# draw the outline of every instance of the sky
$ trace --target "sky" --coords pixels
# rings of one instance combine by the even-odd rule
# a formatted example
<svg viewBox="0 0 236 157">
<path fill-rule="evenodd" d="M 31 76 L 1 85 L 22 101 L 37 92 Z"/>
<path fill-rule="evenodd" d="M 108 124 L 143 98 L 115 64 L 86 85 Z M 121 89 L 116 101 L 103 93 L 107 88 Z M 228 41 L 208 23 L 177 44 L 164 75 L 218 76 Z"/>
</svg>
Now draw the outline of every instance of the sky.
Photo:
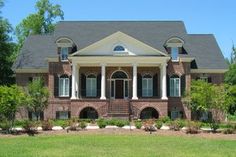
<svg viewBox="0 0 236 157">
<path fill-rule="evenodd" d="M 68 21 L 91 20 L 163 20 L 180 20 L 184 22 L 188 33 L 193 34 L 214 34 L 216 38 L 224 56 L 229 58 L 233 43 L 236 45 L 236 0 L 50 0 L 55 4 L 60 4 L 62 9 L 64 12 L 64 20 Z M 2 15 L 9 20 L 13 27 L 20 23 L 22 19 L 30 14 L 35 12 L 35 8 L 34 6 L 37 0 L 5 0 L 5 5 L 2 11 Z"/>
</svg>

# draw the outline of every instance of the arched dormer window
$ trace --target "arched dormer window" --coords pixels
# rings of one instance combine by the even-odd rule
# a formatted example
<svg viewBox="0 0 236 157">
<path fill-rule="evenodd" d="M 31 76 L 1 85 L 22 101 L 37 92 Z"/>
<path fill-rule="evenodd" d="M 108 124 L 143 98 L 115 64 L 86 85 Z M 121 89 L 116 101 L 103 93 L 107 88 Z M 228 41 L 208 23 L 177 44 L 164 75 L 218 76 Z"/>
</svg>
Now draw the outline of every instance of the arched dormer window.
<svg viewBox="0 0 236 157">
<path fill-rule="evenodd" d="M 172 61 L 177 61 L 179 60 L 179 56 L 181 48 L 183 47 L 184 42 L 185 41 L 180 38 L 176 37 L 171 37 L 173 38 L 168 39 L 165 44 L 165 45 L 169 51 L 170 55 L 171 55 Z"/>
<path fill-rule="evenodd" d="M 87 75 L 86 80 L 86 97 L 96 97 L 97 95 L 97 79 L 96 75 L 92 74 L 88 74 L 90 75 Z"/>
<path fill-rule="evenodd" d="M 146 74 L 142 76 L 142 96 L 145 97 L 152 97 L 153 95 L 153 78 L 150 74 Z"/>
<path fill-rule="evenodd" d="M 62 97 L 69 97 L 69 90 L 70 85 L 69 81 L 70 83 L 69 76 L 67 75 L 61 75 L 59 78 L 59 96 Z"/>
<path fill-rule="evenodd" d="M 61 61 L 67 61 L 68 59 L 69 52 L 71 51 L 74 46 L 74 44 L 72 40 L 68 38 L 64 37 L 62 37 L 58 39 L 57 38 L 56 42 L 59 52 Z"/>
<path fill-rule="evenodd" d="M 173 75 L 169 78 L 170 80 L 169 79 L 170 84 L 169 82 L 170 96 L 173 97 L 180 97 L 181 95 L 181 90 L 180 81 L 180 77 L 177 75 Z"/>
</svg>

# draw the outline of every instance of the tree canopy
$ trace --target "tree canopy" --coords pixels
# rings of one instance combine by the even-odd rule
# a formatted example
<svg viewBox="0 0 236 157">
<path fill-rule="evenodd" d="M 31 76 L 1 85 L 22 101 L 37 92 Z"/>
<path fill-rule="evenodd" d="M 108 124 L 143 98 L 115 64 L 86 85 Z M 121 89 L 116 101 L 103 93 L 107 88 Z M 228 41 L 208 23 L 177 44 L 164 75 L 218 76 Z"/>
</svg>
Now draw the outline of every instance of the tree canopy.
<svg viewBox="0 0 236 157">
<path fill-rule="evenodd" d="M 30 98 L 30 102 L 27 107 L 28 107 L 29 110 L 35 113 L 37 120 L 38 120 L 41 111 L 42 113 L 44 110 L 48 105 L 49 91 L 47 87 L 44 87 L 43 82 L 43 81 L 40 77 L 39 79 L 33 80 L 28 86 L 28 93 Z"/>
<path fill-rule="evenodd" d="M 49 1 L 51 0 L 38 0 L 35 6 L 36 10 L 36 13 L 31 14 L 24 19 L 22 21 L 16 28 L 16 33 L 15 31 L 18 41 L 18 45 L 16 51 L 20 52 L 19 51 L 23 45 L 24 42 L 27 37 L 31 34 L 43 34 L 52 33 L 54 30 L 55 25 L 55 21 L 58 19 L 64 19 L 64 13 L 61 9 L 61 6 L 59 5 L 54 5 Z"/>
<path fill-rule="evenodd" d="M 4 1 L 0 0 L 0 69 L 1 73 L 0 78 L 0 85 L 8 85 L 14 83 L 13 72 L 11 69 L 11 67 L 14 61 L 14 55 L 13 51 L 14 49 L 14 45 L 11 41 L 11 37 L 9 35 L 13 30 L 7 19 L 4 19 L 1 15 L 1 9 L 3 6 L 3 2 Z"/>
</svg>

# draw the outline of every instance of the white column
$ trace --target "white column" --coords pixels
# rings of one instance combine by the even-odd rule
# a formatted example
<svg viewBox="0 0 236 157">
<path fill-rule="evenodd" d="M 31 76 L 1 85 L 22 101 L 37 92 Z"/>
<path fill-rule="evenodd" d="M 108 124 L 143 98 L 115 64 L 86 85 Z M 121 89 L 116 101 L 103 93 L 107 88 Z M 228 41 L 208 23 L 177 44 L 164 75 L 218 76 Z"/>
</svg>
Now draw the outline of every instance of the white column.
<svg viewBox="0 0 236 157">
<path fill-rule="evenodd" d="M 133 64 L 133 87 L 132 85 L 133 88 L 132 94 L 133 93 L 132 99 L 138 99 L 137 94 L 137 64 Z"/>
<path fill-rule="evenodd" d="M 167 64 L 165 63 L 161 65 L 161 81 L 162 93 L 161 91 L 162 95 L 161 99 L 165 100 L 169 99 L 167 98 L 167 94 L 166 79 L 166 68 Z"/>
<path fill-rule="evenodd" d="M 101 67 L 101 95 L 100 99 L 101 99 L 105 100 L 106 98 L 106 69 L 105 64 L 102 64 Z"/>
<path fill-rule="evenodd" d="M 74 63 L 72 65 L 72 92 L 71 99 L 77 99 L 77 95 L 79 93 L 75 91 L 78 90 L 78 70 L 77 65 L 78 64 Z"/>
</svg>

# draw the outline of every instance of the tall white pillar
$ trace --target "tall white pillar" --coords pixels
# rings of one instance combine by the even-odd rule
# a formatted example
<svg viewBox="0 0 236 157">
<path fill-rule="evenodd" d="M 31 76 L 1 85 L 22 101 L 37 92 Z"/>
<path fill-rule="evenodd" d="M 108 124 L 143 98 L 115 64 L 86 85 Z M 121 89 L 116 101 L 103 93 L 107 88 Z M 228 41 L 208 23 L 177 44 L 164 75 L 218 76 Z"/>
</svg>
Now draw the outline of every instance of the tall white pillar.
<svg viewBox="0 0 236 157">
<path fill-rule="evenodd" d="M 133 64 L 133 87 L 132 85 L 133 88 L 132 94 L 133 93 L 132 99 L 138 99 L 137 94 L 137 64 Z"/>
<path fill-rule="evenodd" d="M 78 97 L 78 68 L 76 63 L 73 63 L 72 66 L 72 92 L 71 99 L 77 99 Z"/>
<path fill-rule="evenodd" d="M 101 95 L 100 99 L 101 99 L 105 100 L 106 98 L 106 75 L 105 77 L 106 73 L 106 69 L 105 64 L 102 64 L 101 67 Z"/>
<path fill-rule="evenodd" d="M 167 85 L 166 80 L 166 68 L 167 64 L 165 63 L 161 65 L 161 81 L 162 93 L 161 91 L 162 95 L 162 98 L 161 99 L 165 100 L 169 99 L 167 97 L 167 90 L 166 83 Z"/>
</svg>

